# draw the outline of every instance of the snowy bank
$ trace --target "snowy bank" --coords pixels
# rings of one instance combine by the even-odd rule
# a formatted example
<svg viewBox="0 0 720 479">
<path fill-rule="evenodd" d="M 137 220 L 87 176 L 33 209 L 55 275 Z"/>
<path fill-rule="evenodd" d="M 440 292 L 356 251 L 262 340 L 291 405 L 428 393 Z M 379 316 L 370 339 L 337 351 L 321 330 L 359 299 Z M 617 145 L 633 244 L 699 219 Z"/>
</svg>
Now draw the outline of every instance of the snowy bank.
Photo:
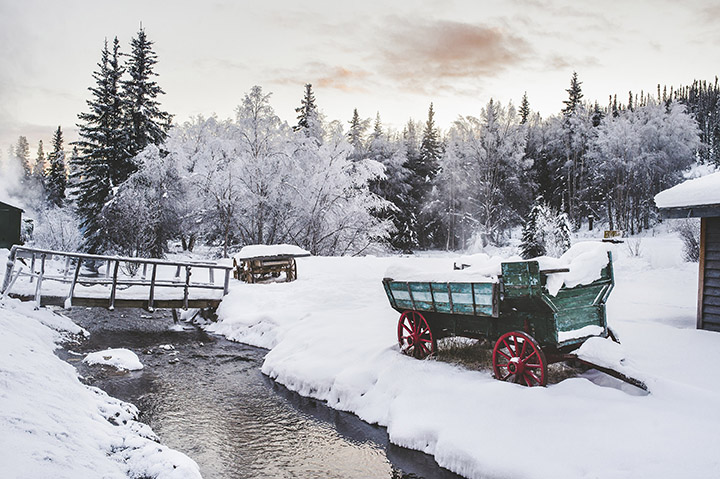
<svg viewBox="0 0 720 479">
<path fill-rule="evenodd" d="M 652 394 L 644 395 L 605 375 L 591 373 L 542 388 L 526 388 L 492 379 L 490 370 L 475 371 L 433 360 L 420 361 L 401 355 L 396 341 L 398 313 L 391 309 L 381 283 L 390 263 L 421 271 L 447 269 L 462 261 L 460 257 L 428 258 L 306 258 L 298 260 L 304 274 L 294 283 L 248 284 L 232 281 L 231 291 L 218 310 L 220 321 L 207 329 L 247 343 L 270 348 L 261 370 L 294 391 L 326 401 L 330 407 L 353 412 L 367 422 L 385 425 L 392 443 L 431 453 L 440 465 L 471 478 L 517 477 L 530 478 L 715 478 L 720 465 L 713 446 L 720 423 L 720 372 L 717 368 L 692 366 L 720 362 L 720 334 L 694 330 L 697 265 L 681 263 L 681 243 L 676 237 L 643 238 L 643 256 L 634 258 L 621 244 L 613 248 L 616 286 L 608 301 L 608 321 L 623 342 L 618 346 L 608 340 L 589 343 L 586 353 L 612 364 L 621 364 L 649 386 Z"/>
<path fill-rule="evenodd" d="M 44 309 L 35 312 L 30 305 L 7 299 L 0 307 L 0 376 L 2 383 L 0 394 L 0 467 L 4 478 L 113 478 L 144 477 L 162 479 L 200 478 L 199 468 L 195 462 L 183 454 L 163 446 L 149 427 L 136 421 L 138 410 L 131 404 L 114 399 L 99 389 L 83 385 L 79 380 L 76 369 L 53 354 L 58 342 L 70 334 L 84 334 L 83 330 L 66 318 Z"/>
</svg>

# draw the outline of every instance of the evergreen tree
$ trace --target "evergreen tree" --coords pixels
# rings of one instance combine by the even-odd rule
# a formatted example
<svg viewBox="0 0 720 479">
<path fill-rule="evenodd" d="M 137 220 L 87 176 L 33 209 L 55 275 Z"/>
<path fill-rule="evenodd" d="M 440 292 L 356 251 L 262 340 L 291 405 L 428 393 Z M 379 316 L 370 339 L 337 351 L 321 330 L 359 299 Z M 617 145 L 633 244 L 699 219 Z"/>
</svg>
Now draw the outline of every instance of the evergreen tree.
<svg viewBox="0 0 720 479">
<path fill-rule="evenodd" d="M 29 179 L 32 175 L 32 171 L 30 165 L 30 149 L 28 141 L 25 136 L 20 136 L 16 145 L 15 150 L 15 156 L 21 166 L 24 173 L 25 179 Z"/>
<path fill-rule="evenodd" d="M 571 234 L 571 226 L 567 214 L 563 213 L 558 213 L 553 220 L 553 236 L 554 241 L 552 247 L 547 248 L 547 252 L 554 256 L 559 257 L 572 247 Z"/>
<path fill-rule="evenodd" d="M 63 135 L 60 125 L 54 134 L 53 139 L 53 150 L 49 155 L 49 162 L 50 164 L 47 177 L 47 186 L 46 184 L 48 203 L 58 206 L 62 206 L 65 198 L 65 192 L 67 184 L 67 173 L 65 163 L 65 153 L 63 147 Z"/>
<path fill-rule="evenodd" d="M 92 73 L 97 85 L 89 88 L 93 97 L 86 102 L 90 111 L 77 115 L 82 123 L 78 124 L 79 130 L 79 140 L 73 143 L 79 149 L 71 164 L 71 178 L 74 189 L 74 194 L 84 236 L 84 247 L 88 252 L 95 253 L 101 252 L 104 247 L 101 210 L 110 197 L 113 188 L 126 179 L 131 159 L 128 150 L 128 137 L 125 130 L 120 89 L 120 81 L 123 69 L 119 62 L 119 43 L 116 37 L 111 50 L 105 41 L 97 71 Z"/>
<path fill-rule="evenodd" d="M 353 158 L 357 159 L 363 156 L 364 150 L 363 139 L 365 131 L 369 123 L 365 120 L 361 120 L 358 113 L 357 109 L 354 109 L 352 118 L 350 121 L 350 128 L 348 132 L 348 140 L 354 149 Z"/>
<path fill-rule="evenodd" d="M 443 154 L 442 144 L 439 132 L 435 125 L 433 103 L 429 107 L 427 120 L 424 127 L 418 157 L 414 159 L 409 159 L 408 166 L 412 173 L 410 180 L 413 210 L 417 223 L 419 246 L 427 248 L 435 246 L 442 247 L 445 242 L 440 233 L 443 229 L 441 224 L 430 214 L 424 210 L 433 186 L 433 182 L 439 170 L 439 161 Z"/>
<path fill-rule="evenodd" d="M 536 199 L 530 212 L 523 226 L 520 247 L 520 253 L 523 259 L 529 259 L 545 255 L 546 251 L 545 246 L 545 220 L 547 216 L 547 208 L 541 195 Z"/>
<path fill-rule="evenodd" d="M 566 105 L 561 112 L 567 117 L 574 113 L 577 106 L 581 104 L 583 96 L 581 88 L 582 82 L 579 81 L 578 77 L 577 72 L 573 72 L 571 79 L 570 88 L 566 89 L 568 95 L 568 99 L 562 102 Z"/>
<path fill-rule="evenodd" d="M 315 138 L 320 144 L 322 141 L 322 131 L 320 123 L 319 113 L 315 102 L 315 98 L 312 89 L 312 84 L 309 83 L 305 85 L 305 91 L 303 99 L 301 101 L 301 106 L 295 109 L 298 114 L 298 123 L 292 130 L 302 132 L 307 138 Z"/>
<path fill-rule="evenodd" d="M 127 124 L 129 128 L 129 157 L 133 157 L 150 144 L 159 145 L 166 139 L 171 122 L 171 114 L 161 110 L 157 97 L 165 93 L 153 78 L 158 75 L 154 70 L 157 60 L 157 55 L 152 49 L 153 42 L 149 41 L 142 26 L 135 37 L 131 41 L 131 50 L 126 68 L 130 78 L 122 83 L 122 94 Z M 121 182 L 136 170 L 133 163 L 127 162 L 121 170 L 117 171 L 117 179 Z"/>
<path fill-rule="evenodd" d="M 519 110 L 520 118 L 520 124 L 524 124 L 527 123 L 531 111 L 529 106 L 529 102 L 526 91 L 523 96 Z"/>
<path fill-rule="evenodd" d="M 44 152 L 43 143 L 40 139 L 38 146 L 37 156 L 35 162 L 32 173 L 33 177 L 42 185 L 46 175 L 46 160 Z"/>
</svg>

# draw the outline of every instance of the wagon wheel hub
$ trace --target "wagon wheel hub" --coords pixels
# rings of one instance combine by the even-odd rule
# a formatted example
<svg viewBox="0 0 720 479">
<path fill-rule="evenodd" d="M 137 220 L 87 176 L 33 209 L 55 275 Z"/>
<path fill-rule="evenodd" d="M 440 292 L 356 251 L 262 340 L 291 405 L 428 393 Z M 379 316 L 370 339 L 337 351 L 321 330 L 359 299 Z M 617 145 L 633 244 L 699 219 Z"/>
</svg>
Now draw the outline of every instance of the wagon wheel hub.
<svg viewBox="0 0 720 479">
<path fill-rule="evenodd" d="M 513 357 L 508 363 L 507 368 L 508 372 L 514 375 L 523 374 L 525 370 L 525 366 L 523 362 L 518 359 L 520 358 Z"/>
</svg>

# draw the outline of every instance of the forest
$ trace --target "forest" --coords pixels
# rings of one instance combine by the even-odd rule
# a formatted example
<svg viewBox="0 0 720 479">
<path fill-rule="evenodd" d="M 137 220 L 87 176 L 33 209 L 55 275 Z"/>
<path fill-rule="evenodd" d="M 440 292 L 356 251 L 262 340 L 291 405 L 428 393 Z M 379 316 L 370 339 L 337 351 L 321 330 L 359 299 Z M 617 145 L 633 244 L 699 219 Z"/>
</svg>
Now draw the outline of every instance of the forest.
<svg viewBox="0 0 720 479">
<path fill-rule="evenodd" d="M 198 244 L 212 245 L 224 257 L 246 244 L 295 244 L 317 255 L 356 255 L 383 251 L 460 250 L 507 244 L 511 233 L 522 227 L 522 251 L 526 257 L 563 250 L 571 231 L 594 224 L 636 235 L 659 221 L 653 198 L 656 193 L 679 182 L 691 165 L 704 164 L 713 169 L 720 161 L 720 89 L 718 82 L 694 81 L 687 87 L 657 87 L 657 92 L 629 92 L 625 102 L 612 94 L 605 105 L 585 100 L 578 73 L 572 73 L 562 111 L 543 119 L 525 93 L 518 106 L 490 99 L 476 116 L 461 116 L 444 132 L 436 126 L 432 102 L 424 121 L 408 120 L 401 131 L 384 127 L 380 113 L 365 119 L 355 108 L 348 121 L 326 119 L 309 82 L 298 96 L 297 118 L 291 124 L 279 118 L 272 107 L 271 94 L 258 85 L 244 94 L 231 119 L 197 116 L 179 124 L 160 106 L 162 92 L 155 69 L 158 58 L 144 30 L 140 29 L 125 55 L 117 39 L 105 42 L 95 71 L 86 110 L 78 114 L 79 140 L 65 145 L 61 126 L 54 133 L 51 150 L 46 156 L 42 140 L 33 159 L 27 139 L 22 135 L 9 151 L 3 169 L 20 179 L 9 193 L 33 214 L 33 227 L 25 228 L 26 240 L 47 248 L 138 256 L 163 257 L 172 243 L 190 251 Z"/>
</svg>

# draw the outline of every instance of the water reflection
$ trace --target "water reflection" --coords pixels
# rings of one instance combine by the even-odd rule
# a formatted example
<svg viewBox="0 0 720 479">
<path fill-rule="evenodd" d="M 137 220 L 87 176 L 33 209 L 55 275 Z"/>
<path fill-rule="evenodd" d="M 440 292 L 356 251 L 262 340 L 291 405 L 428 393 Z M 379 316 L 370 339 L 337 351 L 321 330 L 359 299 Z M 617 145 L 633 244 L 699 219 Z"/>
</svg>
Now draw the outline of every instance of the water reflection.
<svg viewBox="0 0 720 479">
<path fill-rule="evenodd" d="M 114 374 L 111 370 L 75 363 L 83 376 L 115 397 L 132 402 L 141 410 L 141 420 L 150 425 L 166 444 L 187 454 L 197 461 L 205 478 L 341 478 L 356 479 L 379 478 L 407 479 L 424 478 L 453 479 L 461 477 L 441 468 L 428 455 L 389 444 L 386 428 L 369 425 L 351 414 L 333 410 L 321 402 L 298 395 L 261 374 L 259 368 L 267 351 L 211 336 L 195 328 L 183 331 L 169 331 L 172 321 L 168 312 L 156 312 L 152 319 L 138 311 L 76 310 L 65 313 L 92 332 L 90 340 L 75 350 L 90 351 L 112 347 L 125 347 L 137 353 L 145 366 L 143 370 L 122 375 Z"/>
</svg>

